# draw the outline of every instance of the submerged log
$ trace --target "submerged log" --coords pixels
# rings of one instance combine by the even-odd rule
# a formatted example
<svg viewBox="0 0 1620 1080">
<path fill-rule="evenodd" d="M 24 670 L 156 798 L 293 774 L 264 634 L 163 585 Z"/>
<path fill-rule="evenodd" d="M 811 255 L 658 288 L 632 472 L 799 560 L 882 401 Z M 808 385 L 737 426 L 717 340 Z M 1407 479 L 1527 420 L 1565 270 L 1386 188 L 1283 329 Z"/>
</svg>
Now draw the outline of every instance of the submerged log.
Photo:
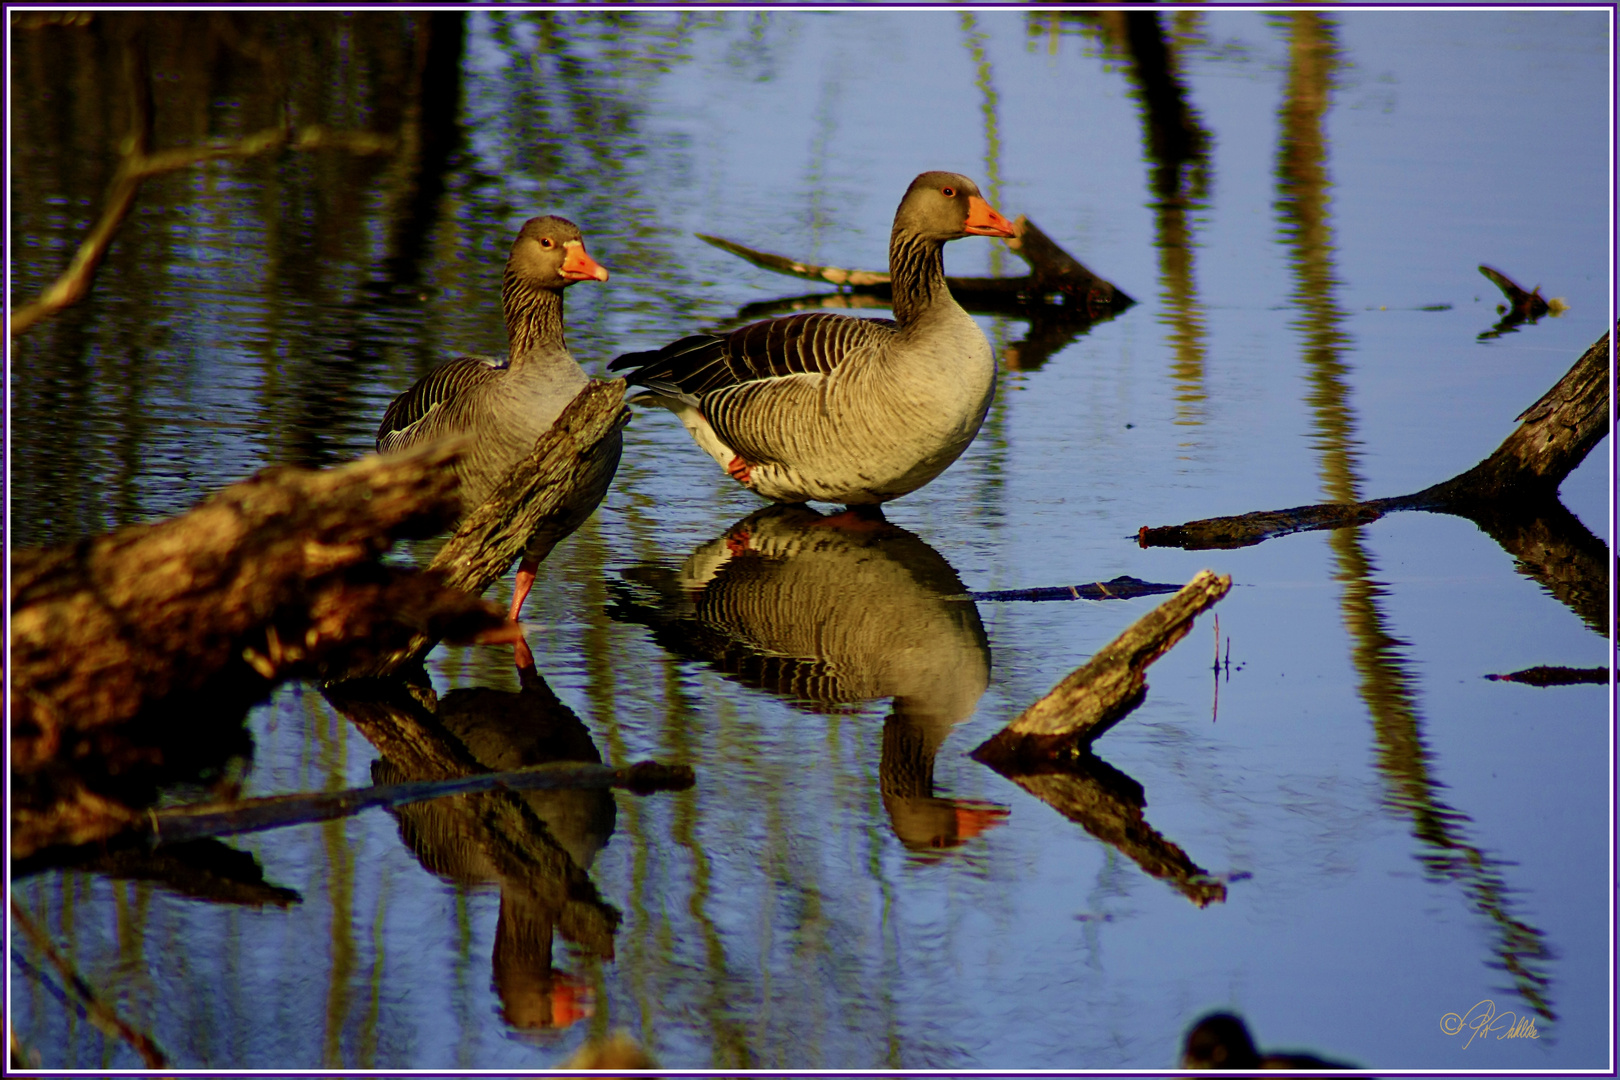
<svg viewBox="0 0 1620 1080">
<path fill-rule="evenodd" d="M 1232 579 L 1203 570 L 1174 596 L 1137 621 L 972 754 L 977 759 L 1000 769 L 1003 764 L 1044 762 L 1063 759 L 1076 744 L 1090 743 L 1140 703 L 1146 692 L 1145 669 L 1186 635 L 1197 615 L 1221 599 L 1230 589 Z"/>
</svg>

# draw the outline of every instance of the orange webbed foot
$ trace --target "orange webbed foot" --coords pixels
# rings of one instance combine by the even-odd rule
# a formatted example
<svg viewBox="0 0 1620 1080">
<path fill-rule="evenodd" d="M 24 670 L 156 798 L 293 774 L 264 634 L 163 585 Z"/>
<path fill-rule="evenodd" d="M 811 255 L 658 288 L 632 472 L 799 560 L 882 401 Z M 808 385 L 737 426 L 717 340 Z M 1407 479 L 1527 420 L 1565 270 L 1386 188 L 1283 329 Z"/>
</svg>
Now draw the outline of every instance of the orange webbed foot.
<svg viewBox="0 0 1620 1080">
<path fill-rule="evenodd" d="M 741 456 L 737 454 L 726 467 L 726 471 L 732 478 L 745 485 L 749 485 L 751 481 L 750 466 Z"/>
</svg>

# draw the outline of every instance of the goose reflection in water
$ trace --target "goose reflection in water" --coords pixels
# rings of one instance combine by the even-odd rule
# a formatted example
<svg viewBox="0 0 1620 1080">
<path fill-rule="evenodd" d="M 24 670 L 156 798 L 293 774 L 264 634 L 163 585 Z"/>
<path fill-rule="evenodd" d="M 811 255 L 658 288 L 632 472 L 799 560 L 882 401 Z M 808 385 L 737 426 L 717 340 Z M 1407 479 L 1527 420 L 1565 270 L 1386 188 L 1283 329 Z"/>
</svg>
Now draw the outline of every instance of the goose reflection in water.
<svg viewBox="0 0 1620 1080">
<path fill-rule="evenodd" d="M 955 725 L 970 717 L 989 683 L 990 652 L 976 608 L 956 573 L 940 555 L 915 535 L 885 520 L 874 507 L 827 517 L 803 505 L 780 505 L 757 511 L 693 553 L 677 572 L 653 563 L 626 571 L 612 615 L 649 626 L 662 646 L 678 656 L 704 660 L 737 680 L 823 713 L 885 697 L 894 699 L 884 725 L 879 773 L 882 799 L 895 836 L 917 857 L 930 858 L 1004 821 L 1008 810 L 993 803 L 936 796 L 933 790 L 934 757 Z"/>
<path fill-rule="evenodd" d="M 462 887 L 497 883 L 501 894 L 492 961 L 494 983 L 505 1020 L 516 1029 L 542 1034 L 568 1027 L 593 1012 L 588 983 L 551 965 L 554 930 L 586 952 L 611 958 L 617 914 L 578 886 L 597 854 L 606 844 L 615 826 L 615 797 L 606 789 L 556 789 L 453 797 L 406 805 L 395 810 L 403 840 L 427 870 Z M 521 689 L 516 692 L 482 688 L 457 689 L 437 701 L 436 719 L 479 764 L 493 771 L 513 770 L 555 762 L 601 763 L 601 756 L 584 724 L 553 692 L 531 665 L 520 669 Z M 373 764 L 374 782 L 387 783 L 420 778 L 385 756 Z M 514 800 L 528 813 L 510 814 Z"/>
</svg>

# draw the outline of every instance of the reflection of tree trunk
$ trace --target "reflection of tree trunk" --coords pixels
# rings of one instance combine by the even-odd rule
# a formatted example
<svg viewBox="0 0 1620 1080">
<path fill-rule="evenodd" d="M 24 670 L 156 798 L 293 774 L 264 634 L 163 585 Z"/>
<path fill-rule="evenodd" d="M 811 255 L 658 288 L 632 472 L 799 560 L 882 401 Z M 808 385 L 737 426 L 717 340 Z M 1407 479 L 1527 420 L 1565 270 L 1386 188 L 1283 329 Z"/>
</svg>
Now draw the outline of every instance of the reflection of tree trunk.
<svg viewBox="0 0 1620 1080">
<path fill-rule="evenodd" d="M 436 225 L 449 165 L 462 140 L 457 120 L 461 103 L 461 66 L 465 33 L 465 12 L 439 11 L 418 13 L 415 17 L 417 49 L 414 94 L 401 134 L 406 147 L 402 203 L 393 222 L 388 268 L 391 287 L 411 287 L 421 280 L 421 264 L 427 240 Z"/>
<path fill-rule="evenodd" d="M 1203 201 L 1207 188 L 1210 138 L 1187 99 L 1187 91 L 1179 76 L 1176 56 L 1157 11 L 1129 11 L 1121 14 L 1123 37 L 1131 59 L 1128 70 L 1141 104 L 1146 152 L 1153 165 L 1151 184 L 1155 197 L 1155 244 L 1160 254 L 1160 278 L 1174 359 L 1172 369 L 1177 407 L 1174 423 L 1183 427 L 1202 424 L 1205 370 L 1204 321 L 1197 294 L 1190 211 Z"/>
<path fill-rule="evenodd" d="M 1389 785 L 1388 804 L 1412 816 L 1415 835 L 1432 849 L 1420 857 L 1429 870 L 1461 881 L 1474 906 L 1498 925 L 1497 959 L 1513 976 L 1522 997 L 1544 1018 L 1554 1015 L 1542 992 L 1548 980 L 1534 966 L 1547 957 L 1539 932 L 1506 914 L 1503 881 L 1493 860 L 1461 838 L 1467 818 L 1436 800 L 1411 677 L 1377 603 L 1383 588 L 1373 580 L 1374 565 L 1360 543 L 1359 528 L 1342 528 L 1329 538 L 1344 588 L 1342 607 L 1353 644 L 1352 660 L 1359 676 L 1358 689 L 1374 721 L 1379 767 Z M 1290 67 L 1278 166 L 1279 204 L 1292 245 L 1310 374 L 1310 395 L 1325 490 L 1331 498 L 1347 504 L 1359 498 L 1354 418 L 1345 381 L 1343 316 L 1336 304 L 1325 141 L 1321 125 L 1337 53 L 1330 21 L 1316 12 L 1290 15 Z"/>
</svg>

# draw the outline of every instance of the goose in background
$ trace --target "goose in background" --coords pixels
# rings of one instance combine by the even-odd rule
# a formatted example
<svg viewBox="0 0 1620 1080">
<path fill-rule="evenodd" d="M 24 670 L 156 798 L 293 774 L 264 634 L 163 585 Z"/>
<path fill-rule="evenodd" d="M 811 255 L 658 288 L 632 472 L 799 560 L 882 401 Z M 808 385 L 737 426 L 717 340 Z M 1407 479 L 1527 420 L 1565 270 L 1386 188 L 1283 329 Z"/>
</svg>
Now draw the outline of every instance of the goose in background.
<svg viewBox="0 0 1620 1080">
<path fill-rule="evenodd" d="M 913 180 L 896 212 L 890 242 L 893 321 L 817 312 L 756 322 L 724 335 L 691 335 L 658 350 L 621 355 L 609 367 L 630 370 L 626 380 L 647 389 L 631 400 L 656 404 L 676 412 L 696 442 L 731 476 L 764 498 L 788 504 L 816 500 L 856 506 L 882 503 L 923 487 L 956 460 L 977 434 L 993 396 L 997 365 L 986 336 L 949 293 L 943 269 L 943 244 L 970 235 L 1013 237 L 1015 227 L 984 200 L 973 180 L 952 172 L 925 172 Z"/>
<path fill-rule="evenodd" d="M 452 435 L 470 435 L 470 445 L 457 464 L 463 515 L 485 502 L 586 384 L 589 378 L 568 351 L 564 338 L 563 289 L 578 281 L 607 281 L 610 273 L 587 254 L 579 228 L 562 217 L 544 216 L 526 221 L 513 244 L 503 276 L 502 298 L 509 343 L 505 358 L 460 357 L 431 371 L 389 404 L 376 434 L 380 453 L 397 452 Z M 509 614 L 514 623 L 533 583 L 537 566 L 555 544 L 578 528 L 602 500 L 617 468 L 622 438 L 615 428 L 609 452 L 596 457 L 597 464 L 576 474 L 565 501 L 569 514 L 530 538 L 519 567 Z"/>
<path fill-rule="evenodd" d="M 1346 1070 L 1357 1067 L 1301 1053 L 1261 1053 L 1257 1048 L 1243 1020 L 1232 1013 L 1216 1012 L 1205 1016 L 1197 1022 L 1187 1035 L 1181 1065 L 1182 1069 L 1217 1070 Z"/>
</svg>

